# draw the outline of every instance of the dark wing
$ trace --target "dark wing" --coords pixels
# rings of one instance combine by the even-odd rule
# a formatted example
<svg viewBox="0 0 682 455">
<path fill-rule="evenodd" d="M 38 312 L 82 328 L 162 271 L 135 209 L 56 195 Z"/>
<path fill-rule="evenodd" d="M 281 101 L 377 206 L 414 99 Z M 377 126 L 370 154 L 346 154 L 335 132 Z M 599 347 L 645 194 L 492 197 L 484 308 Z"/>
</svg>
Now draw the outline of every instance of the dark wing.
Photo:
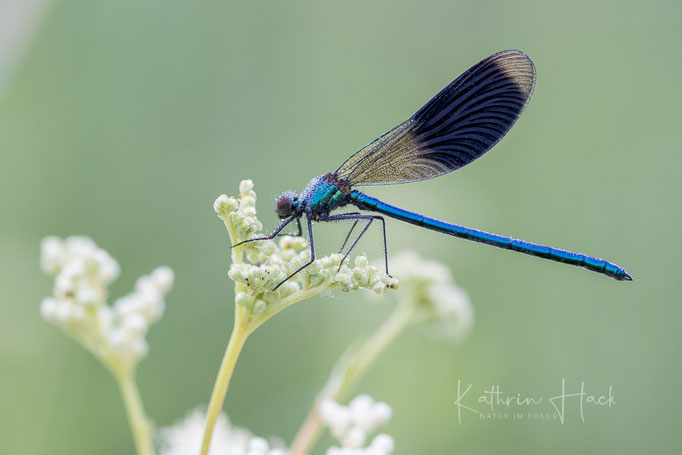
<svg viewBox="0 0 682 455">
<path fill-rule="evenodd" d="M 508 50 L 494 54 L 470 68 L 439 93 L 409 119 L 369 144 L 349 158 L 336 172 L 337 177 L 352 185 L 377 185 L 412 182 L 433 178 L 453 171 L 475 160 L 495 145 L 511 128 L 523 111 L 529 100 L 535 83 L 535 71 L 533 63 L 527 55 L 517 50 Z"/>
</svg>

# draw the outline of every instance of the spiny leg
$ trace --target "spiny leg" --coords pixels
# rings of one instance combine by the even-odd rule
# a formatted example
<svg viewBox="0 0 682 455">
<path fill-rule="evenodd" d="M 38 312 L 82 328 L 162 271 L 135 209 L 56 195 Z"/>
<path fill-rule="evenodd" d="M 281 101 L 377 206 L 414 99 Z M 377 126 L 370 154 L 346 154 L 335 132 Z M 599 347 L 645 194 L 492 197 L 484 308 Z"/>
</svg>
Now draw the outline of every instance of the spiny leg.
<svg viewBox="0 0 682 455">
<path fill-rule="evenodd" d="M 347 234 L 339 250 L 339 254 L 342 253 L 349 239 L 359 220 L 355 220 L 353 224 Z M 349 213 L 344 213 L 344 215 L 361 215 L 361 213 L 359 212 L 347 212 Z"/>
<path fill-rule="evenodd" d="M 302 235 L 302 230 L 300 221 L 300 217 L 296 219 L 297 227 L 297 233 L 280 233 L 276 235 L 278 236 L 286 236 L 301 237 Z"/>
<path fill-rule="evenodd" d="M 384 251 L 385 267 L 386 274 L 390 277 L 391 276 L 388 269 L 387 239 L 385 223 L 384 217 L 376 215 L 371 215 L 372 220 L 377 220 L 381 221 L 382 225 L 383 247 Z M 353 244 L 349 249 L 344 258 L 344 262 L 352 250 L 359 241 L 362 236 L 368 229 L 371 222 L 370 220 L 365 228 L 361 233 Z"/>
<path fill-rule="evenodd" d="M 334 221 L 355 220 L 356 223 L 362 220 L 367 220 L 368 222 L 353 243 L 349 249 L 341 262 L 341 266 L 343 264 L 359 241 L 361 237 L 365 234 L 371 224 L 374 220 L 378 220 L 382 222 L 383 243 L 386 274 L 390 276 L 388 269 L 387 242 L 385 223 L 384 217 L 376 215 L 366 215 L 351 213 L 347 214 L 333 215 L 326 218 L 325 221 Z"/>
<path fill-rule="evenodd" d="M 382 224 L 383 244 L 384 248 L 385 268 L 386 274 L 390 277 L 392 277 L 389 272 L 388 267 L 387 243 L 387 239 L 385 221 L 384 217 L 380 216 L 375 216 L 375 220 L 376 219 L 380 220 Z"/>
<path fill-rule="evenodd" d="M 244 244 L 256 241 L 271 240 L 278 236 L 283 229 L 292 221 L 297 218 L 296 216 L 292 216 L 280 224 L 269 236 L 250 239 L 245 240 L 234 245 L 231 247 L 234 248 L 240 246 Z M 299 221 L 299 230 L 300 228 L 300 219 Z"/>
<path fill-rule="evenodd" d="M 360 220 L 355 220 L 352 225 L 345 238 L 338 252 L 340 254 L 342 253 L 351 235 L 359 221 Z"/>
<path fill-rule="evenodd" d="M 276 286 L 273 290 L 273 292 L 277 290 L 280 286 L 290 279 L 298 273 L 307 267 L 315 261 L 315 249 L 313 235 L 312 225 L 312 221 L 310 217 L 307 217 L 307 227 L 309 239 L 310 247 L 310 258 L 309 262 L 305 264 L 291 274 Z"/>
<path fill-rule="evenodd" d="M 360 231 L 360 233 L 350 247 L 342 259 L 338 269 L 338 271 L 349 256 L 351 252 L 365 233 L 366 233 L 369 228 L 374 220 L 373 219 L 369 219 L 366 224 L 364 228 Z"/>
</svg>

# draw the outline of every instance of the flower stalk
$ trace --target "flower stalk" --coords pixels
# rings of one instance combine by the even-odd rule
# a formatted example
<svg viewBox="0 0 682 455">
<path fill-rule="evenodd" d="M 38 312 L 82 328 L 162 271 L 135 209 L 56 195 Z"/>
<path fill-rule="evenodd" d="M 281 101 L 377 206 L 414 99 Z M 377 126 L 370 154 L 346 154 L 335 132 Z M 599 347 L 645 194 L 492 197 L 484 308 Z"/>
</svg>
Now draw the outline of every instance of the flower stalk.
<svg viewBox="0 0 682 455">
<path fill-rule="evenodd" d="M 410 252 L 402 252 L 392 259 L 393 270 L 402 278 L 403 298 L 390 315 L 369 338 L 348 349 L 336 363 L 325 385 L 318 394 L 305 421 L 293 441 L 289 455 L 304 455 L 310 452 L 320 436 L 325 424 L 322 414 L 323 407 L 328 401 L 341 402 L 346 400 L 353 387 L 377 359 L 395 340 L 403 332 L 412 325 L 430 325 L 437 335 L 443 336 L 453 342 L 458 342 L 468 334 L 473 322 L 473 314 L 468 298 L 464 292 L 453 284 L 448 268 L 436 262 L 424 260 Z"/>
<path fill-rule="evenodd" d="M 345 401 L 353 387 L 361 378 L 368 369 L 402 332 L 414 322 L 416 308 L 408 298 L 399 305 L 374 333 L 358 347 L 352 347 L 347 350 L 336 363 L 324 387 L 318 394 L 305 421 L 294 439 L 290 449 L 290 455 L 303 455 L 309 453 L 319 438 L 325 426 L 320 414 L 321 407 L 328 400 L 339 402 Z"/>
<path fill-rule="evenodd" d="M 138 388 L 132 372 L 126 372 L 122 371 L 113 374 L 119 386 L 134 440 L 137 455 L 154 455 L 152 426 L 144 410 Z"/>
<path fill-rule="evenodd" d="M 111 306 L 107 302 L 109 284 L 118 277 L 120 269 L 118 263 L 105 251 L 99 248 L 89 237 L 69 237 L 65 239 L 46 237 L 41 244 L 41 266 L 45 273 L 56 276 L 53 296 L 45 298 L 41 304 L 41 313 L 46 320 L 58 326 L 68 335 L 93 354 L 114 377 L 120 389 L 138 455 L 154 455 L 152 425 L 144 410 L 135 379 L 136 365 L 147 355 L 148 347 L 145 337 L 150 325 L 160 319 L 165 307 L 164 297 L 171 287 L 175 277 L 169 267 L 159 267 L 150 274 L 138 279 L 133 292 L 118 299 Z"/>
<path fill-rule="evenodd" d="M 232 335 L 225 352 L 209 402 L 200 455 L 208 454 L 215 426 L 221 412 L 237 359 L 249 335 L 275 314 L 300 301 L 334 289 L 348 291 L 364 288 L 380 293 L 397 288 L 399 282 L 389 276 L 378 272 L 377 268 L 369 264 L 364 255 L 357 257 L 353 266 L 341 263 L 344 256 L 337 254 L 320 258 L 280 286 L 276 286 L 309 261 L 310 256 L 305 240 L 299 237 L 285 236 L 276 244 L 273 240 L 262 240 L 243 244 L 238 247 L 231 247 L 231 264 L 228 276 L 235 281 L 235 315 Z M 256 196 L 250 179 L 240 183 L 240 194 L 237 199 L 222 194 L 214 203 L 214 210 L 224 223 L 230 238 L 231 245 L 262 236 L 262 223 L 257 219 L 255 207 Z"/>
<path fill-rule="evenodd" d="M 202 442 L 201 454 L 207 454 L 209 448 L 215 425 L 221 413 L 222 407 L 236 363 L 246 340 L 248 333 L 239 318 L 235 318 L 235 324 L 223 358 L 221 363 L 214 387 L 209 401 L 205 429 Z"/>
</svg>

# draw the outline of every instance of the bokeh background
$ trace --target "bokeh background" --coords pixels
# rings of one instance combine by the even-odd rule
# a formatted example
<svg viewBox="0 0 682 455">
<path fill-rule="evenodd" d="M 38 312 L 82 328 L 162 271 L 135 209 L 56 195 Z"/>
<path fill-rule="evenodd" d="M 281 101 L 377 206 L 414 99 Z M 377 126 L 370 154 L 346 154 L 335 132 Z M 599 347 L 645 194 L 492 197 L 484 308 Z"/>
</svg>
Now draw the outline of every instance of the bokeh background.
<svg viewBox="0 0 682 455">
<path fill-rule="evenodd" d="M 92 357 L 39 317 L 38 303 L 51 292 L 52 282 L 38 268 L 39 240 L 46 235 L 89 234 L 121 263 L 123 272 L 111 291 L 114 297 L 128 292 L 137 277 L 164 263 L 177 273 L 165 316 L 150 332 L 151 353 L 137 374 L 147 410 L 159 425 L 169 424 L 208 398 L 232 322 L 232 283 L 227 279 L 228 257 L 226 232 L 211 208 L 219 193 L 236 194 L 239 180 L 253 178 L 260 198 L 258 208 L 266 225 L 276 224 L 271 197 L 285 189 L 300 190 L 311 177 L 335 169 L 346 157 L 411 114 L 471 64 L 505 47 L 523 49 L 535 62 L 539 79 L 530 105 L 512 132 L 484 158 L 450 176 L 417 184 L 367 190 L 370 194 L 441 219 L 608 258 L 626 267 L 636 280 L 625 284 L 586 271 L 451 238 L 389 221 L 389 249 L 411 248 L 450 265 L 457 282 L 470 294 L 476 313 L 474 332 L 457 348 L 411 330 L 389 350 L 356 389 L 392 404 L 395 417 L 386 431 L 396 437 L 397 454 L 566 453 L 679 453 L 682 448 L 680 429 L 680 276 L 682 69 L 682 3 L 675 1 L 611 1 L 233 2 L 57 0 L 41 9 L 39 3 L 4 0 L 1 12 L 4 27 L 0 81 L 0 379 L 3 454 L 129 454 L 134 452 L 124 412 L 112 379 Z M 280 314 L 249 340 L 235 374 L 226 405 L 234 423 L 290 442 L 335 359 L 350 341 L 371 331 L 391 309 L 388 303 L 367 303 L 358 293 L 309 300 Z M 482 421 L 472 416 L 458 424 L 455 401 L 458 378 L 479 393 L 494 384 L 511 395 L 558 395 L 563 377 L 575 389 L 583 379 L 588 392 L 605 393 L 612 384 L 617 404 L 610 409 L 586 408 L 583 424 L 573 408 L 566 421 Z M 317 230 L 322 249 L 331 250 L 343 234 L 336 228 L 321 226 Z M 374 233 L 360 248 L 378 258 L 379 233 Z M 38 5 L 39 16 L 25 10 L 27 3 Z"/>
</svg>

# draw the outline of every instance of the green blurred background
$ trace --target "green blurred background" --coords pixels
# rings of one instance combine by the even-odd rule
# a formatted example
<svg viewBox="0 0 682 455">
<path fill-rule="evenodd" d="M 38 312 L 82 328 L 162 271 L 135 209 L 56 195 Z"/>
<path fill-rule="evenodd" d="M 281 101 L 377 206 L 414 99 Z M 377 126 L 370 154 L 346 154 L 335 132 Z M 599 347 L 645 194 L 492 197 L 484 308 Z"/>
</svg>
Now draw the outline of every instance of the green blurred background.
<svg viewBox="0 0 682 455">
<path fill-rule="evenodd" d="M 46 235 L 88 234 L 122 264 L 122 275 L 111 290 L 114 297 L 128 292 L 137 277 L 164 263 L 177 273 L 165 316 L 150 332 L 151 355 L 140 365 L 138 377 L 147 410 L 159 425 L 167 425 L 208 398 L 232 322 L 232 283 L 227 279 L 227 234 L 211 208 L 219 193 L 235 194 L 241 178 L 255 180 L 261 217 L 268 226 L 276 224 L 271 197 L 284 189 L 300 190 L 311 177 L 335 169 L 348 155 L 407 117 L 470 65 L 496 51 L 512 47 L 525 51 L 535 62 L 539 79 L 530 105 L 512 132 L 484 158 L 452 175 L 420 184 L 368 189 L 369 194 L 441 219 L 608 258 L 626 267 L 636 280 L 625 284 L 582 270 L 458 240 L 389 221 L 389 248 L 395 252 L 407 246 L 450 265 L 457 282 L 469 292 L 477 314 L 473 335 L 457 348 L 411 330 L 391 348 L 356 389 L 392 404 L 395 417 L 386 431 L 396 437 L 397 454 L 564 453 L 679 453 L 681 409 L 679 237 L 681 213 L 682 4 L 678 1 L 613 1 L 233 2 L 63 0 L 53 4 L 22 54 L 0 79 L 0 257 L 1 452 L 11 454 L 130 454 L 134 450 L 118 393 L 111 378 L 92 357 L 39 317 L 39 301 L 51 293 L 52 283 L 38 268 L 39 240 Z M 226 405 L 233 422 L 262 435 L 278 435 L 290 442 L 335 359 L 350 341 L 371 331 L 391 309 L 386 304 L 369 304 L 357 293 L 308 300 L 280 314 L 249 340 L 236 371 Z M 586 408 L 584 424 L 571 411 L 565 424 L 537 420 L 484 422 L 473 416 L 457 423 L 456 380 L 472 384 L 477 393 L 497 383 L 509 394 L 552 396 L 560 391 L 562 377 L 574 388 L 584 379 L 588 392 L 605 393 L 612 384 L 617 405 L 610 409 Z M 322 226 L 317 230 L 323 251 L 330 251 L 342 237 L 338 228 Z M 361 248 L 378 258 L 377 234 Z"/>
</svg>

